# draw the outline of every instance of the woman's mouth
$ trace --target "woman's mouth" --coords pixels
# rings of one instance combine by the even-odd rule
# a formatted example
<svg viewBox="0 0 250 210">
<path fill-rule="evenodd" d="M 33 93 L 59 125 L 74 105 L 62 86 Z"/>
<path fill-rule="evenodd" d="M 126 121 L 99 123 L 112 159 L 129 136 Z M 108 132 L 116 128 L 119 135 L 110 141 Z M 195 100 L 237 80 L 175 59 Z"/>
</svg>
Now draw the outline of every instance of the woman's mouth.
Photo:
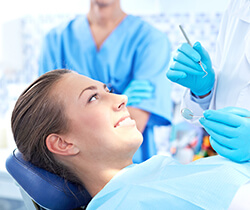
<svg viewBox="0 0 250 210">
<path fill-rule="evenodd" d="M 117 127 L 128 126 L 134 126 L 135 124 L 135 120 L 133 120 L 128 116 L 129 117 L 122 118 L 116 123 L 114 127 L 117 128 Z"/>
</svg>

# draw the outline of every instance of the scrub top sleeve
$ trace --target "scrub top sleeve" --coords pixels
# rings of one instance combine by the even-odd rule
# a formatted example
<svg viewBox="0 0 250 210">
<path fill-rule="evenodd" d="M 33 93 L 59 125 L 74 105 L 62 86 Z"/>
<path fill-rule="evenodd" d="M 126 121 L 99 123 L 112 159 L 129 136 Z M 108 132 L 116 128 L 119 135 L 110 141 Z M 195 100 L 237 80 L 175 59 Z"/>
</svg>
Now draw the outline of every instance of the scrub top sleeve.
<svg viewBox="0 0 250 210">
<path fill-rule="evenodd" d="M 43 42 L 42 47 L 40 54 L 39 61 L 39 76 L 49 71 L 56 69 L 62 68 L 56 60 L 56 55 L 58 50 L 59 46 L 57 46 L 56 36 L 52 29 L 52 31 L 46 35 Z"/>
<path fill-rule="evenodd" d="M 153 98 L 144 100 L 139 104 L 135 106 L 138 108 L 150 112 L 151 116 L 148 122 L 157 125 L 166 125 L 170 124 L 171 118 L 172 107 L 171 92 L 171 85 L 170 81 L 166 77 L 166 73 L 171 54 L 171 48 L 167 36 L 159 31 L 155 31 L 144 38 L 139 47 L 137 48 L 134 61 L 134 66 L 133 70 L 134 74 L 134 79 L 149 80 L 154 88 L 154 93 Z"/>
</svg>

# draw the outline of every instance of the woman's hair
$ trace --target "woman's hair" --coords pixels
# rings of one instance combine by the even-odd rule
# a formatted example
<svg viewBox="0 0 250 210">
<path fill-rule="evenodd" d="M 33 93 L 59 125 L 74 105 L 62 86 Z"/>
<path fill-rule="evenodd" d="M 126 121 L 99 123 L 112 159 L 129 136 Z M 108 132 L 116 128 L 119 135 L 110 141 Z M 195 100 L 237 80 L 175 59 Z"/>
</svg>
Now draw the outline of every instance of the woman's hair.
<svg viewBox="0 0 250 210">
<path fill-rule="evenodd" d="M 57 82 L 66 74 L 73 72 L 65 69 L 61 69 L 59 70 L 55 70 L 48 72 L 41 76 L 36 80 L 21 94 L 16 103 L 12 113 L 11 122 L 12 130 L 17 147 L 24 157 L 24 159 L 39 167 L 56 174 L 68 180 L 78 184 L 81 184 L 77 177 L 72 174 L 68 168 L 55 159 L 54 155 L 48 149 L 46 145 L 46 137 L 52 133 L 62 134 L 68 131 L 67 119 L 65 115 L 63 103 L 56 96 L 51 94 L 52 90 Z"/>
</svg>

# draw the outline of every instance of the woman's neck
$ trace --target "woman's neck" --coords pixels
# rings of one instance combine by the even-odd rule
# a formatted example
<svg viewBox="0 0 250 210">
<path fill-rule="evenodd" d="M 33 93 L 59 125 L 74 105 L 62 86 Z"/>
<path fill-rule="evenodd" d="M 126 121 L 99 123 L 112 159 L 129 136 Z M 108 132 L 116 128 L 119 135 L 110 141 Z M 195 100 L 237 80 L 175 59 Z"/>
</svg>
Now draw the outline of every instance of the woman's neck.
<svg viewBox="0 0 250 210">
<path fill-rule="evenodd" d="M 117 166 L 114 166 L 114 163 L 110 168 L 109 164 L 101 164 L 90 162 L 92 163 L 82 164 L 78 164 L 73 168 L 77 169 L 75 170 L 76 174 L 83 184 L 91 196 L 94 197 L 98 192 L 102 190 L 105 185 L 119 172 L 124 168 L 132 164 L 132 159 L 128 161 L 127 161 L 122 164 L 117 164 Z M 82 160 L 77 163 L 82 163 Z"/>
<path fill-rule="evenodd" d="M 92 173 L 83 177 L 84 183 L 85 186 L 90 195 L 93 197 L 104 188 L 105 185 L 122 169 L 116 170 L 118 169 L 113 169 L 112 171 L 111 169 L 109 170 L 100 171 L 97 173 Z"/>
</svg>

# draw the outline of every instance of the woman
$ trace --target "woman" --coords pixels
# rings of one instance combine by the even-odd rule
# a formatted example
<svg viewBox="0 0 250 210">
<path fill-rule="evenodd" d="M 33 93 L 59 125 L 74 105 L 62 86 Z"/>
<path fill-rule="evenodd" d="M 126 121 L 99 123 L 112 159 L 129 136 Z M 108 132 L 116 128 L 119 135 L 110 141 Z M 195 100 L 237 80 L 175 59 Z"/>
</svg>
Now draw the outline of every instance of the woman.
<svg viewBox="0 0 250 210">
<path fill-rule="evenodd" d="M 248 189 L 245 193 L 247 197 L 242 204 L 247 204 L 250 193 L 250 185 L 246 184 L 250 179 L 250 163 L 237 164 L 220 157 L 204 159 L 187 165 L 180 165 L 170 158 L 163 156 L 156 156 L 141 164 L 133 164 L 132 157 L 142 142 L 142 135 L 138 130 L 126 107 L 127 97 L 123 95 L 117 95 L 110 92 L 104 84 L 68 70 L 54 70 L 43 75 L 27 88 L 17 101 L 12 116 L 12 128 L 17 147 L 27 160 L 38 166 L 57 174 L 73 182 L 83 185 L 93 198 L 86 209 L 155 209 L 180 209 L 184 208 L 191 209 L 224 209 L 236 204 L 238 205 L 238 197 L 243 189 Z"/>
<path fill-rule="evenodd" d="M 138 163 L 147 159 L 156 154 L 156 147 L 154 139 L 154 125 L 169 125 L 171 121 L 171 117 L 172 103 L 170 97 L 170 82 L 165 80 L 164 77 L 171 54 L 170 44 L 166 35 L 146 22 L 135 16 L 126 14 L 122 9 L 120 5 L 120 0 L 90 0 L 90 8 L 87 15 L 80 15 L 69 21 L 58 26 L 50 31 L 45 38 L 40 58 L 39 71 L 40 75 L 50 70 L 63 68 L 72 69 L 83 75 L 102 82 L 106 84 L 117 94 L 124 94 L 128 96 L 128 109 L 131 115 L 136 120 L 138 128 L 143 134 L 144 140 L 142 145 L 135 155 L 133 160 Z M 161 97 L 164 93 L 165 97 Z"/>
</svg>

